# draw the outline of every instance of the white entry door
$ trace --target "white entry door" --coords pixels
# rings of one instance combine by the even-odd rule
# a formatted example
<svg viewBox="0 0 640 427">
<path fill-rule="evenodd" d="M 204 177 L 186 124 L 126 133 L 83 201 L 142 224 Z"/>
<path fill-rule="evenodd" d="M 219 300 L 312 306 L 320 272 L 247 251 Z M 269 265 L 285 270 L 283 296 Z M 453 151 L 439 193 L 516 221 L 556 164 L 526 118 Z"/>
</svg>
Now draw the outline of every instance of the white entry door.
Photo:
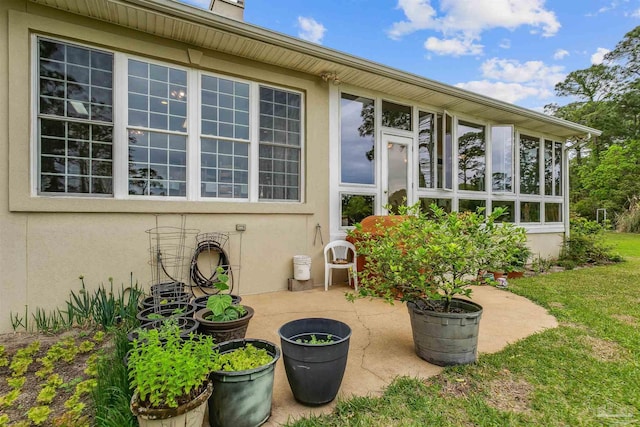
<svg viewBox="0 0 640 427">
<path fill-rule="evenodd" d="M 412 203 L 414 199 L 412 178 L 413 174 L 412 161 L 413 157 L 412 152 L 413 142 L 413 138 L 409 137 L 383 133 L 382 142 L 383 163 L 382 190 L 382 206 L 390 206 L 389 213 L 396 213 L 399 205 Z"/>
</svg>

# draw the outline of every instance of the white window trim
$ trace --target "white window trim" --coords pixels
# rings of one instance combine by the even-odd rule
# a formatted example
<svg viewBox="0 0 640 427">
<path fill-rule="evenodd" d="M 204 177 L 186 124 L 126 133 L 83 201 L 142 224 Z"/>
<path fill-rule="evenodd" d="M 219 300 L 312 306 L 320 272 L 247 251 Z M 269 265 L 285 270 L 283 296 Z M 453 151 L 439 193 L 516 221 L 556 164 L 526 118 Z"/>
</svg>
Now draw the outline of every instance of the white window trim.
<svg viewBox="0 0 640 427">
<path fill-rule="evenodd" d="M 305 159 L 306 145 L 305 125 L 306 115 L 306 97 L 303 91 L 264 82 L 253 81 L 178 65 L 168 62 L 110 49 L 106 49 L 85 43 L 34 33 L 31 37 L 31 111 L 32 117 L 30 129 L 30 194 L 32 198 L 81 199 L 99 199 L 147 201 L 179 201 L 220 203 L 225 202 L 267 204 L 304 204 L 306 199 L 306 163 Z M 39 47 L 38 38 L 104 51 L 113 54 L 113 110 L 112 123 L 113 127 L 112 162 L 113 195 L 90 194 L 67 194 L 39 193 L 40 145 L 38 128 L 39 72 L 38 67 Z M 128 189 L 129 172 L 128 167 L 128 129 L 137 127 L 128 125 L 128 59 L 132 59 L 186 71 L 187 75 L 187 165 L 186 196 L 158 196 L 130 195 Z M 200 197 L 200 147 L 201 131 L 200 114 L 201 86 L 200 81 L 203 74 L 250 84 L 249 125 L 250 129 L 249 152 L 249 189 L 247 198 L 224 198 Z M 258 200 L 259 174 L 259 90 L 261 86 L 298 94 L 300 98 L 300 147 L 292 147 L 300 149 L 300 159 L 298 200 Z M 175 133 L 170 131 L 161 130 L 162 133 Z M 144 130 L 154 131 L 150 127 Z"/>
</svg>

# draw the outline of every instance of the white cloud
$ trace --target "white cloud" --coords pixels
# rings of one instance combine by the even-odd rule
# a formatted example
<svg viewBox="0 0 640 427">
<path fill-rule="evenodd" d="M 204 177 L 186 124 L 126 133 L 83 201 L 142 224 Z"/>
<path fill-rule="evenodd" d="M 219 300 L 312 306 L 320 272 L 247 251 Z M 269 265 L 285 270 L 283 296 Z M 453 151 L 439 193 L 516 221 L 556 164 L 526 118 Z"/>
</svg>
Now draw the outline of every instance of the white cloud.
<svg viewBox="0 0 640 427">
<path fill-rule="evenodd" d="M 604 60 L 604 56 L 611 51 L 608 49 L 599 47 L 596 51 L 596 52 L 591 55 L 591 62 L 594 66 L 595 65 L 601 64 Z"/>
<path fill-rule="evenodd" d="M 481 69 L 484 79 L 459 84 L 455 86 L 476 92 L 510 103 L 514 103 L 526 98 L 533 97 L 541 99 L 553 97 L 555 84 L 565 78 L 563 66 L 549 66 L 540 61 L 528 61 L 522 63 L 516 60 L 492 58 L 481 64 Z"/>
<path fill-rule="evenodd" d="M 511 46 L 511 41 L 512 40 L 504 38 L 506 39 L 502 39 L 499 45 L 499 47 L 505 49 L 509 49 Z"/>
<path fill-rule="evenodd" d="M 474 44 L 473 40 L 453 39 L 439 39 L 435 37 L 430 37 L 424 42 L 424 47 L 428 50 L 438 55 L 449 55 L 453 56 L 474 55 L 478 55 L 482 53 L 483 46 L 478 44 Z"/>
<path fill-rule="evenodd" d="M 554 53 L 553 58 L 556 60 L 560 60 L 564 58 L 569 55 L 569 52 L 567 50 L 563 49 L 557 49 Z"/>
<path fill-rule="evenodd" d="M 435 10 L 430 0 L 398 0 L 398 8 L 404 12 L 406 20 L 394 23 L 387 33 L 392 39 L 398 39 L 403 36 L 421 30 L 431 30 L 441 33 L 444 40 L 456 39 L 470 43 L 479 41 L 484 31 L 496 28 L 504 28 L 513 30 L 521 26 L 529 26 L 541 32 L 544 37 L 554 36 L 560 28 L 560 24 L 553 11 L 544 8 L 544 0 L 440 0 L 439 5 L 439 11 Z"/>
<path fill-rule="evenodd" d="M 628 15 L 634 18 L 640 18 L 640 9 L 637 9 L 635 10 Z"/>
<path fill-rule="evenodd" d="M 298 23 L 299 29 L 298 36 L 303 39 L 311 42 L 321 44 L 323 38 L 326 31 L 326 28 L 321 24 L 316 21 L 312 18 L 299 16 L 298 19 Z"/>
<path fill-rule="evenodd" d="M 509 103 L 514 103 L 523 99 L 534 96 L 536 97 L 543 95 L 537 88 L 529 87 L 525 85 L 517 83 L 493 82 L 486 80 L 481 80 L 479 81 L 472 81 L 465 83 L 460 83 L 456 84 L 457 87 L 465 89 Z"/>
</svg>

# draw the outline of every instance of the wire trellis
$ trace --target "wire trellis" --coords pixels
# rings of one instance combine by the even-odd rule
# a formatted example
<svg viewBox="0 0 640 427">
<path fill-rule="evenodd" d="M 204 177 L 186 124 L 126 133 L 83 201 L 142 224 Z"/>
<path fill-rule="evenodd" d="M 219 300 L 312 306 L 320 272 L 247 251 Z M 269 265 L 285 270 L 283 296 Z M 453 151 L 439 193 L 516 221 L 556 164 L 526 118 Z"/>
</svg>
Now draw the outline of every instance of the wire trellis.
<svg viewBox="0 0 640 427">
<path fill-rule="evenodd" d="M 190 266 L 190 280 L 191 286 L 196 288 L 203 294 L 208 295 L 218 293 L 218 289 L 214 286 L 219 281 L 217 269 L 221 268 L 223 273 L 229 277 L 229 290 L 224 293 L 239 293 L 240 285 L 240 264 L 231 260 L 241 260 L 242 234 L 235 232 L 211 232 L 196 234 L 195 239 L 195 247 Z"/>
</svg>

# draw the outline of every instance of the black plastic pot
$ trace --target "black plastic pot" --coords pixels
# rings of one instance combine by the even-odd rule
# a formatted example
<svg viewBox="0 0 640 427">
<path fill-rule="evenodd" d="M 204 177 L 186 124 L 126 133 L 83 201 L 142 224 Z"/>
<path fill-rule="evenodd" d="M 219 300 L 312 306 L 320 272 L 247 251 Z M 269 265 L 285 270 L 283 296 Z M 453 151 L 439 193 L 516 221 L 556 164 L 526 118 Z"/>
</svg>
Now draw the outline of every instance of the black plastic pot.
<svg viewBox="0 0 640 427">
<path fill-rule="evenodd" d="M 223 354 L 245 346 L 248 342 L 257 348 L 264 348 L 273 357 L 272 361 L 261 367 L 249 370 L 232 372 L 224 371 L 214 371 L 209 375 L 214 385 L 214 390 L 209 400 L 209 423 L 211 427 L 254 427 L 263 424 L 270 417 L 273 392 L 274 374 L 274 367 L 281 354 L 280 350 L 275 344 L 268 341 L 256 339 L 240 339 L 224 342 L 218 346 L 219 352 Z"/>
<path fill-rule="evenodd" d="M 144 298 L 141 302 L 140 307 L 143 309 L 152 307 L 157 306 L 161 306 L 168 303 L 183 302 L 188 302 L 191 298 L 191 294 L 183 292 L 176 292 L 174 293 L 171 292 L 167 293 L 158 293 L 154 295 Z"/>
<path fill-rule="evenodd" d="M 157 284 L 151 286 L 151 294 L 154 295 L 160 293 L 166 294 L 169 293 L 183 293 L 185 290 L 185 285 L 183 282 L 171 281 L 169 282 L 165 282 Z"/>
<path fill-rule="evenodd" d="M 483 309 L 480 305 L 470 301 L 454 298 L 451 303 L 451 308 L 459 308 L 465 312 L 459 313 L 438 312 L 420 309 L 414 302 L 408 302 L 407 307 L 409 312 L 416 354 L 422 359 L 439 366 L 447 366 L 474 363 L 477 357 L 477 344 L 480 321 Z"/>
<path fill-rule="evenodd" d="M 196 305 L 198 311 L 199 310 L 205 308 L 206 308 L 208 298 L 212 295 L 206 295 L 195 298 L 192 302 L 192 303 Z M 238 305 L 242 300 L 241 296 L 235 295 L 230 295 L 232 298 L 232 304 L 234 305 Z"/>
<path fill-rule="evenodd" d="M 200 322 L 193 318 L 188 318 L 178 317 L 176 319 L 178 326 L 180 330 L 180 338 L 188 338 L 191 333 L 196 333 Z M 164 321 L 162 320 L 157 320 L 152 322 L 144 324 L 128 333 L 128 340 L 131 342 L 139 336 L 138 330 L 141 328 L 149 330 L 152 329 L 157 329 L 161 328 Z"/>
<path fill-rule="evenodd" d="M 169 303 L 156 307 L 152 307 L 141 310 L 135 317 L 143 324 L 151 323 L 157 320 L 162 320 L 167 318 L 192 317 L 196 309 L 195 305 L 187 302 L 178 302 L 174 303 Z M 160 316 L 160 319 L 156 318 L 156 315 Z"/>
<path fill-rule="evenodd" d="M 351 332 L 351 328 L 346 324 L 337 320 L 322 318 L 303 318 L 286 323 L 279 330 L 284 364 L 289 384 L 296 400 L 305 405 L 316 406 L 330 402 L 335 398 L 340 387 L 346 366 Z M 332 342 L 325 344 L 312 344 L 303 342 L 310 339 L 312 334 L 318 339 L 325 339 L 331 334 Z"/>
</svg>

